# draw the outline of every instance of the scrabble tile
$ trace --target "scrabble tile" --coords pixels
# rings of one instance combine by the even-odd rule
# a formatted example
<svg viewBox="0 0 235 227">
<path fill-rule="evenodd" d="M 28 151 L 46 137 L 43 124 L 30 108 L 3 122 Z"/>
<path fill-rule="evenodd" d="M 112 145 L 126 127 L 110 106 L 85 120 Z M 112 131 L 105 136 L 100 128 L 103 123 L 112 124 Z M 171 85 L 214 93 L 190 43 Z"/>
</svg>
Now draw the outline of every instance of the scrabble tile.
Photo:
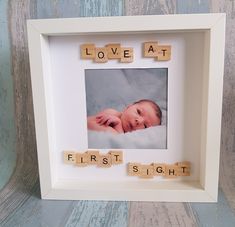
<svg viewBox="0 0 235 227">
<path fill-rule="evenodd" d="M 111 155 L 107 154 L 103 155 L 100 155 L 99 159 L 98 164 L 97 166 L 101 168 L 107 168 L 111 167 L 112 164 L 111 159 Z"/>
<path fill-rule="evenodd" d="M 121 48 L 121 57 L 120 62 L 125 63 L 129 63 L 133 62 L 133 48 Z"/>
<path fill-rule="evenodd" d="M 76 153 L 71 151 L 72 152 L 68 151 L 64 151 L 64 163 L 72 164 L 76 162 Z"/>
<path fill-rule="evenodd" d="M 141 164 L 139 163 L 128 163 L 128 167 L 127 165 L 128 169 L 128 175 L 131 176 L 139 176 L 140 174 L 141 168 Z"/>
<path fill-rule="evenodd" d="M 186 161 L 182 162 L 177 162 L 176 165 L 178 166 L 178 170 L 177 175 L 180 176 L 190 176 L 190 162 Z"/>
<path fill-rule="evenodd" d="M 111 157 L 112 164 L 122 164 L 123 162 L 123 152 L 121 151 L 111 151 L 108 153 L 112 156 Z"/>
<path fill-rule="evenodd" d="M 81 58 L 84 59 L 94 59 L 95 57 L 95 45 L 93 44 L 84 44 L 80 46 L 81 54 Z"/>
<path fill-rule="evenodd" d="M 158 45 L 157 50 L 157 55 L 156 60 L 159 61 L 167 61 L 171 59 L 171 46 L 169 45 Z"/>
<path fill-rule="evenodd" d="M 120 59 L 121 57 L 121 45 L 118 43 L 114 43 L 112 44 L 108 44 L 104 47 L 106 47 L 108 59 Z"/>
<path fill-rule="evenodd" d="M 95 57 L 94 61 L 97 63 L 104 63 L 108 61 L 107 50 L 105 47 L 103 48 L 95 48 Z"/>
<path fill-rule="evenodd" d="M 154 172 L 153 165 L 141 165 L 140 178 L 147 178 L 145 179 L 149 178 L 153 178 L 154 174 Z"/>
<path fill-rule="evenodd" d="M 153 163 L 154 175 L 157 176 L 164 176 L 166 171 L 165 168 L 166 170 L 166 164 L 162 163 Z"/>
<path fill-rule="evenodd" d="M 143 50 L 144 57 L 156 57 L 157 55 L 157 49 L 158 43 L 156 42 L 146 42 L 144 43 L 143 44 L 143 48 L 144 52 Z"/>
<path fill-rule="evenodd" d="M 86 152 L 87 156 L 87 161 L 89 165 L 94 165 L 98 164 L 99 158 L 99 151 L 97 150 L 89 150 Z"/>
<path fill-rule="evenodd" d="M 76 153 L 76 165 L 81 167 L 89 165 L 88 164 L 88 155 L 85 153 Z"/>
<path fill-rule="evenodd" d="M 165 172 L 166 170 L 165 174 L 165 178 L 176 178 L 177 177 L 178 167 L 177 165 L 166 165 Z"/>
</svg>

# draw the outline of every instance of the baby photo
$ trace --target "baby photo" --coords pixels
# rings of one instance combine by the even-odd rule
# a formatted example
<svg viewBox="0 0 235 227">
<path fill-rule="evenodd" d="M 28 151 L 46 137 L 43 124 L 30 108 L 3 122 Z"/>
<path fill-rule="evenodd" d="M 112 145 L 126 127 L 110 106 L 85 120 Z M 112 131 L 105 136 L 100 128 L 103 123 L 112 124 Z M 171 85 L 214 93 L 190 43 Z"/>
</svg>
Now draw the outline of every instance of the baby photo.
<svg viewBox="0 0 235 227">
<path fill-rule="evenodd" d="M 127 149 L 167 149 L 167 68 L 135 68 L 125 69 L 86 69 L 85 74 L 87 112 L 88 146 L 89 149 L 114 149 L 118 148 Z"/>
</svg>

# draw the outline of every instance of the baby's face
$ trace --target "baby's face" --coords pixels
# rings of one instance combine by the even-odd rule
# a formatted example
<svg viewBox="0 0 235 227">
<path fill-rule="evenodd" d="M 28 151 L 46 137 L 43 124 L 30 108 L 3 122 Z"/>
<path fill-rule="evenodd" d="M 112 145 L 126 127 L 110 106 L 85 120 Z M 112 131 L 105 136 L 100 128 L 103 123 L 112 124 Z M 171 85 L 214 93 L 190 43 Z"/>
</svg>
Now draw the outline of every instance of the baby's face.
<svg viewBox="0 0 235 227">
<path fill-rule="evenodd" d="M 151 104 L 147 102 L 143 102 L 141 103 L 133 104 L 124 109 L 121 116 L 122 126 L 125 132 L 130 132 L 135 130 L 147 128 L 153 126 L 159 125 L 161 121 L 157 116 L 155 110 Z"/>
</svg>

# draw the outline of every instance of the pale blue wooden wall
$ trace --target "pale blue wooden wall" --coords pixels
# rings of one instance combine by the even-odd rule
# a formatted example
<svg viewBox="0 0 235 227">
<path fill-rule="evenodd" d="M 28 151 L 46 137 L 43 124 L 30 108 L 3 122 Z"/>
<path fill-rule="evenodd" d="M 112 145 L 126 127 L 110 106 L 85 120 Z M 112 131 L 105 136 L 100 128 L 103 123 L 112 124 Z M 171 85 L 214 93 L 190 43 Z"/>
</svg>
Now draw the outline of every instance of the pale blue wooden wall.
<svg viewBox="0 0 235 227">
<path fill-rule="evenodd" d="M 131 226 L 135 227 L 168 226 L 235 226 L 235 184 L 234 180 L 235 160 L 235 122 L 234 118 L 235 104 L 235 18 L 234 0 L 217 0 L 213 1 L 205 0 L 179 0 L 175 1 L 169 0 L 165 1 L 161 0 L 109 0 L 66 0 L 0 0 L 0 190 L 0 226 L 54 226 L 92 226 L 96 227 L 103 226 L 115 226 L 120 227 Z M 178 13 L 207 13 L 210 12 L 227 12 L 227 28 L 225 70 L 221 155 L 220 184 L 219 201 L 215 204 L 167 203 L 121 202 L 73 201 L 44 201 L 40 200 L 34 126 L 29 68 L 25 20 L 29 18 L 50 18 L 96 16 L 111 16 Z"/>
</svg>

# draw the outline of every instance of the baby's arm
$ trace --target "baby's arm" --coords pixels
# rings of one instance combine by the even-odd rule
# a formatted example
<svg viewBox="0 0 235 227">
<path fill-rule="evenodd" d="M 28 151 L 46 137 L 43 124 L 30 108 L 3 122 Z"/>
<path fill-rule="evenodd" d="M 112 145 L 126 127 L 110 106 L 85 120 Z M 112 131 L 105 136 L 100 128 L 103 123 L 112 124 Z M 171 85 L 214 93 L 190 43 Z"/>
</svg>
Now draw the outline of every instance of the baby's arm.
<svg viewBox="0 0 235 227">
<path fill-rule="evenodd" d="M 109 131 L 117 133 L 124 133 L 122 126 L 121 119 L 120 120 L 121 113 L 113 109 L 106 109 L 94 116 L 88 117 L 88 128 L 91 129 L 99 131 Z"/>
<path fill-rule="evenodd" d="M 109 126 L 103 125 L 98 124 L 97 121 L 96 116 L 89 116 L 87 119 L 87 123 L 88 129 L 94 130 L 97 131 L 108 131 L 114 133 L 118 133 L 115 129 Z"/>
</svg>

